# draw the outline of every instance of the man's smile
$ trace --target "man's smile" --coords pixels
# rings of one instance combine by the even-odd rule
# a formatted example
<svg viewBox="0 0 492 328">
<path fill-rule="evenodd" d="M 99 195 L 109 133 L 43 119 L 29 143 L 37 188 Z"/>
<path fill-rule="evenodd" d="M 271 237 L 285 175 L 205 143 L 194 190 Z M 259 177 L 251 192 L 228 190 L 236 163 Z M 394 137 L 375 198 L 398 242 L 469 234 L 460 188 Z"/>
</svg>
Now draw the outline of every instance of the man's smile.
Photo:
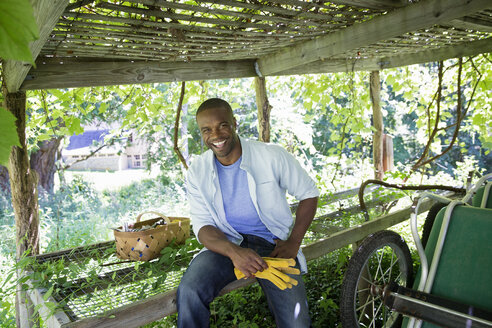
<svg viewBox="0 0 492 328">
<path fill-rule="evenodd" d="M 223 141 L 213 142 L 211 143 L 215 146 L 214 147 L 219 149 L 223 147 L 225 144 L 226 140 L 221 140 Z"/>
</svg>

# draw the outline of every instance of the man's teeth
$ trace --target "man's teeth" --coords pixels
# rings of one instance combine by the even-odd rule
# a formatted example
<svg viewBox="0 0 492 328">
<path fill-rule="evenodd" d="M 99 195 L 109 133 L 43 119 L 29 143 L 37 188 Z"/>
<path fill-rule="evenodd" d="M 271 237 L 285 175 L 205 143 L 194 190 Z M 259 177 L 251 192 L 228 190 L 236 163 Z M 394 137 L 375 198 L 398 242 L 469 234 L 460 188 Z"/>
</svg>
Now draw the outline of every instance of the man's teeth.
<svg viewBox="0 0 492 328">
<path fill-rule="evenodd" d="M 225 141 L 226 140 L 219 142 L 215 142 L 212 144 L 216 147 L 222 147 L 224 145 Z"/>
</svg>

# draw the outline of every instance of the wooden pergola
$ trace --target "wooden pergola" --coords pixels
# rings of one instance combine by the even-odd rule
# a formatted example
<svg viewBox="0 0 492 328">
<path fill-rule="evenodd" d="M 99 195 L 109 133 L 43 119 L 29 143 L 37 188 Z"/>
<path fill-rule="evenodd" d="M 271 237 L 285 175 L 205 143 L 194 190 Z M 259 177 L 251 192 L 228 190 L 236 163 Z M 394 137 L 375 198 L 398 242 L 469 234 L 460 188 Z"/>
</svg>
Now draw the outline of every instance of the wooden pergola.
<svg viewBox="0 0 492 328">
<path fill-rule="evenodd" d="M 41 37 L 29 46 L 37 67 L 23 62 L 8 60 L 2 64 L 5 107 L 15 115 L 21 147 L 13 147 L 9 168 L 17 230 L 18 256 L 31 247 L 36 252 L 38 248 L 37 180 L 34 172 L 30 169 L 25 137 L 26 90 L 213 79 L 256 77 L 259 82 L 258 95 L 264 90 L 264 77 L 279 75 L 359 71 L 378 71 L 383 69 L 492 52 L 492 0 L 311 0 L 199 0 L 195 1 L 141 0 L 116 1 L 112 0 L 31 0 Z"/>
<path fill-rule="evenodd" d="M 40 38 L 30 46 L 37 65 L 35 69 L 21 62 L 7 61 L 4 66 L 5 81 L 9 92 L 24 90 L 158 82 L 333 72 L 363 70 L 369 71 L 490 52 L 492 48 L 492 3 L 487 0 L 344 0 L 322 1 L 287 0 L 206 0 L 194 1 L 138 0 L 123 1 L 95 0 L 32 0 L 40 32 Z"/>
</svg>

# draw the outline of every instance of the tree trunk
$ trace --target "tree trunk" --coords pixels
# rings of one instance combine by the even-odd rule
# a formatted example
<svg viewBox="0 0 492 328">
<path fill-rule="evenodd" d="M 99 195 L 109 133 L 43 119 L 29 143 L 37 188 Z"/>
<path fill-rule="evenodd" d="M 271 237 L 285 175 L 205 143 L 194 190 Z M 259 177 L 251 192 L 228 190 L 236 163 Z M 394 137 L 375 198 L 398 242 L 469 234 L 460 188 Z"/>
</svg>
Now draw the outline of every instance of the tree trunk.
<svg viewBox="0 0 492 328">
<path fill-rule="evenodd" d="M 49 140 L 43 141 L 40 145 L 39 150 L 31 154 L 30 161 L 30 165 L 32 169 L 36 170 L 39 177 L 39 185 L 43 187 L 43 189 L 49 193 L 52 193 L 54 188 L 54 179 L 56 171 L 55 161 L 56 161 L 58 150 L 62 137 L 57 137 Z"/>
<path fill-rule="evenodd" d="M 6 167 L 0 165 L 0 192 L 4 192 L 8 194 L 10 194 L 10 186 L 8 170 Z"/>
<path fill-rule="evenodd" d="M 26 143 L 25 130 L 26 114 L 25 116 L 26 104 L 26 96 L 25 92 L 8 93 L 5 87 L 3 91 L 4 96 L 5 106 L 16 118 L 16 124 L 19 140 L 21 147 L 13 146 L 9 160 L 9 173 L 13 206 L 15 214 L 16 230 L 16 256 L 18 260 L 28 249 L 32 255 L 39 253 L 39 223 L 38 210 L 37 177 L 35 171 L 30 169 L 29 160 Z M 17 327 L 32 327 L 33 307 L 26 294 L 18 284 L 16 297 L 17 323 Z M 22 273 L 18 271 L 19 278 Z"/>
<path fill-rule="evenodd" d="M 375 174 L 375 179 L 382 180 L 384 175 L 383 162 L 383 120 L 380 103 L 380 80 L 379 71 L 372 71 L 370 75 L 370 93 L 373 111 L 373 125 L 375 130 L 373 136 L 373 155 Z"/>
<path fill-rule="evenodd" d="M 255 77 L 256 100 L 258 111 L 258 122 L 259 140 L 265 142 L 270 142 L 270 113 L 272 106 L 270 106 L 267 96 L 266 86 L 266 82 L 264 77 Z"/>
</svg>

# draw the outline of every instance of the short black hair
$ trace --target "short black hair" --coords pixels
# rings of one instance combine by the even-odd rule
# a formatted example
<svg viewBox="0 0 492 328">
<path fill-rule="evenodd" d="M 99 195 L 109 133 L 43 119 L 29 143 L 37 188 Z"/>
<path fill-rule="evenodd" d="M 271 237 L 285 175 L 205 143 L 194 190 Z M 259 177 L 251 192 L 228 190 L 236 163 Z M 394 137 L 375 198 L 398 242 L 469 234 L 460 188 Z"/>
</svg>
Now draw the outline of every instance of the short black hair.
<svg viewBox="0 0 492 328">
<path fill-rule="evenodd" d="M 202 103 L 198 108 L 196 114 L 197 115 L 201 112 L 207 110 L 207 109 L 218 108 L 222 108 L 230 112 L 231 116 L 233 115 L 232 109 L 229 103 L 226 101 L 222 99 L 218 98 L 210 98 Z"/>
</svg>

